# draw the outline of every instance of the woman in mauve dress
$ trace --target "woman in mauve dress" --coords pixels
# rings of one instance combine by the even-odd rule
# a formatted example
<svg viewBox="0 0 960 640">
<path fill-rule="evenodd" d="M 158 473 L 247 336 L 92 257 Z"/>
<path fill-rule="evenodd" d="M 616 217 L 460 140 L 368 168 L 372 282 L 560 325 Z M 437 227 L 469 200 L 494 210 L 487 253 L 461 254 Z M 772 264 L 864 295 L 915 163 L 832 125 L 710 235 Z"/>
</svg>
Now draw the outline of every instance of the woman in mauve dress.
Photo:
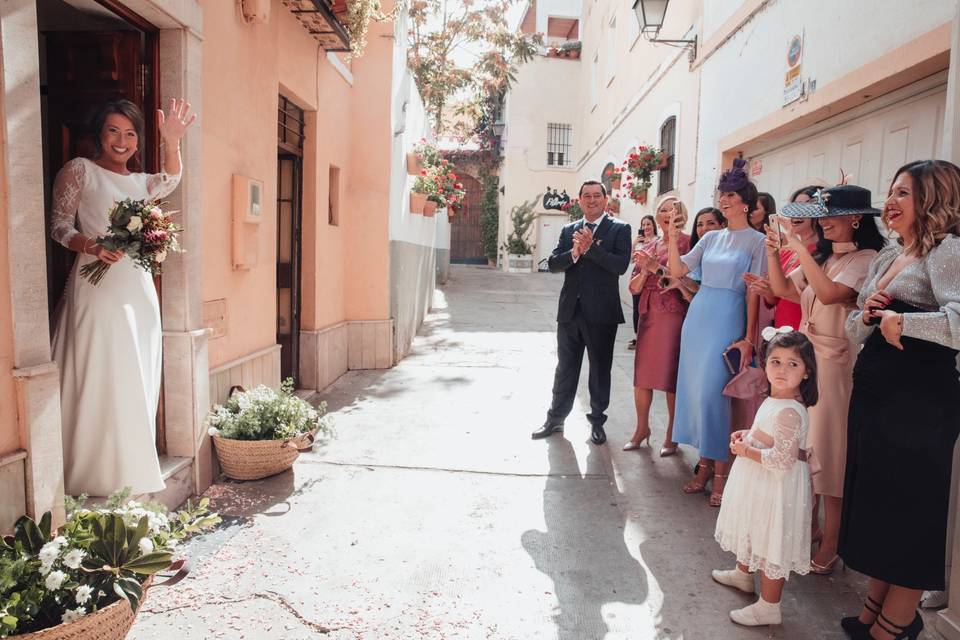
<svg viewBox="0 0 960 640">
<path fill-rule="evenodd" d="M 622 447 L 626 451 L 638 449 L 641 442 L 650 438 L 649 414 L 654 390 L 665 391 L 669 415 L 669 422 L 660 455 L 667 456 L 676 452 L 676 445 L 672 440 L 676 385 L 680 346 L 680 336 L 688 304 L 676 284 L 664 280 L 668 258 L 668 246 L 664 238 L 675 213 L 680 213 L 686 219 L 686 208 L 677 197 L 667 196 L 661 200 L 656 210 L 656 221 L 664 231 L 663 237 L 652 234 L 653 239 L 634 255 L 639 272 L 630 281 L 630 292 L 638 297 L 638 323 L 634 370 L 634 392 L 637 415 L 637 426 L 632 439 Z M 686 234 L 681 234 L 677 241 L 681 252 L 686 253 L 690 240 Z"/>
</svg>

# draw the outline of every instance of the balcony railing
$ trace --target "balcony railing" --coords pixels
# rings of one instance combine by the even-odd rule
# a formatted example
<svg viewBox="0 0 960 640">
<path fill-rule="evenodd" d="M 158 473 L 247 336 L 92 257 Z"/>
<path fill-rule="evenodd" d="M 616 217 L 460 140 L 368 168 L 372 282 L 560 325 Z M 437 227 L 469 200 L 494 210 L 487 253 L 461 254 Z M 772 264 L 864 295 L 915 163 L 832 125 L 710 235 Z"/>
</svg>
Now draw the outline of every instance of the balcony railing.
<svg viewBox="0 0 960 640">
<path fill-rule="evenodd" d="M 350 51 L 350 39 L 344 23 L 347 10 L 346 0 L 282 0 L 283 5 L 295 16 L 300 23 L 321 45 L 327 51 Z"/>
</svg>

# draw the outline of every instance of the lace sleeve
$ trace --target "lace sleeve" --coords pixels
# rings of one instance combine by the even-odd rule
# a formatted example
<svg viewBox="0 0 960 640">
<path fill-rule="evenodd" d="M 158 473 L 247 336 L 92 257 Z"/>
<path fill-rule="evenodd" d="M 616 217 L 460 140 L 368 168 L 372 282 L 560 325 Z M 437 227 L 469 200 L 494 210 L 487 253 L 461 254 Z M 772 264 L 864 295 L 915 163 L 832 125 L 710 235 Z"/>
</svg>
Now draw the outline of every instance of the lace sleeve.
<svg viewBox="0 0 960 640">
<path fill-rule="evenodd" d="M 158 200 L 166 197 L 172 193 L 178 185 L 181 178 L 181 173 L 171 175 L 164 172 L 156 174 L 148 174 L 146 184 L 149 198 L 153 200 Z"/>
<path fill-rule="evenodd" d="M 802 434 L 802 419 L 798 411 L 792 408 L 787 408 L 778 412 L 774 419 L 775 425 L 773 437 L 774 443 L 771 448 L 761 450 L 761 465 L 768 470 L 778 472 L 784 472 L 790 469 L 796 463 Z"/>
<path fill-rule="evenodd" d="M 86 176 L 86 167 L 82 158 L 75 158 L 65 164 L 57 174 L 53 186 L 51 216 L 51 236 L 53 240 L 68 248 L 70 240 L 79 233 L 76 224 L 81 192 L 85 184 Z"/>
</svg>

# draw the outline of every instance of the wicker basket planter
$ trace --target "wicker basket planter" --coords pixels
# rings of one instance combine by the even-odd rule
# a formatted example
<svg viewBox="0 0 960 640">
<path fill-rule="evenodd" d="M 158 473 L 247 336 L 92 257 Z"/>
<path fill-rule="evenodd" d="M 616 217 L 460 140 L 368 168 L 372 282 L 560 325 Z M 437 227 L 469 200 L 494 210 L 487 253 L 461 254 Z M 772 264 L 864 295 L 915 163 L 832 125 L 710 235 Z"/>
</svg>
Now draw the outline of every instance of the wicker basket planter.
<svg viewBox="0 0 960 640">
<path fill-rule="evenodd" d="M 424 207 L 427 202 L 427 194 L 412 191 L 409 195 L 410 205 L 410 210 L 412 214 L 422 214 L 424 211 Z"/>
<path fill-rule="evenodd" d="M 134 612 L 127 601 L 121 599 L 101 609 L 70 622 L 34 632 L 12 636 L 17 640 L 122 640 L 126 637 L 134 622 L 140 607 Z M 148 589 L 152 582 L 152 575 L 142 584 L 143 596 L 140 600 L 141 607 L 146 598 Z"/>
<path fill-rule="evenodd" d="M 300 452 L 311 449 L 314 439 L 314 432 L 308 432 L 297 438 L 286 440 L 239 440 L 224 438 L 218 435 L 213 437 L 216 454 L 224 475 L 234 480 L 256 480 L 278 474 L 292 467 Z"/>
</svg>

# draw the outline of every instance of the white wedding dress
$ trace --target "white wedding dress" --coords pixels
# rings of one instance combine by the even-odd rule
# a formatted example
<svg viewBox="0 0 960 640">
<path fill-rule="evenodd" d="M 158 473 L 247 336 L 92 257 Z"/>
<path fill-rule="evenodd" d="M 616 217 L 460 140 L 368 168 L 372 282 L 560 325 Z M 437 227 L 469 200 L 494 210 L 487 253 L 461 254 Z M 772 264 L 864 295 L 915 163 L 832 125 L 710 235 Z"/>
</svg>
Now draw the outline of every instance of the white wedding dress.
<svg viewBox="0 0 960 640">
<path fill-rule="evenodd" d="M 52 344 L 53 356 L 60 368 L 62 429 L 66 494 L 104 496 L 128 486 L 135 495 L 164 489 L 155 443 L 155 423 L 160 387 L 162 362 L 162 339 L 159 303 L 152 277 L 126 257 L 111 266 L 97 286 L 78 276 L 78 269 L 97 258 L 79 253 L 57 310 Z M 103 168 L 88 159 L 77 158 L 66 163 L 56 177 L 53 192 L 51 237 L 65 246 L 78 231 L 93 239 L 106 233 L 108 226 L 107 212 L 122 199 L 160 199 L 170 194 L 179 182 L 179 175 L 133 173 L 125 176 Z"/>
</svg>

